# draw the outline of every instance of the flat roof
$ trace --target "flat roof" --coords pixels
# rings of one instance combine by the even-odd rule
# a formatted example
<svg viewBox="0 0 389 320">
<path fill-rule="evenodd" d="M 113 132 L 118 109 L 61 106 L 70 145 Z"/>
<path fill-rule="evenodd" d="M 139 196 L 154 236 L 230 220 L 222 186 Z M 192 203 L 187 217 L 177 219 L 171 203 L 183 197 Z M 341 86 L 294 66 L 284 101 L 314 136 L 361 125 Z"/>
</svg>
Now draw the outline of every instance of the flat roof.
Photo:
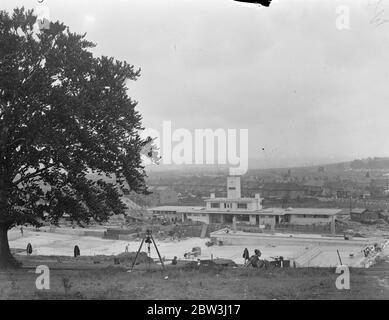
<svg viewBox="0 0 389 320">
<path fill-rule="evenodd" d="M 221 210 L 205 210 L 201 211 L 202 213 L 217 214 L 241 215 L 284 215 L 284 212 L 281 210 L 273 210 L 278 208 L 273 208 L 271 209 L 251 210 L 235 210 L 231 209 Z"/>
<path fill-rule="evenodd" d="M 181 212 L 183 213 L 191 211 L 201 211 L 205 210 L 205 207 L 197 206 L 158 206 L 160 207 L 156 207 L 148 209 L 150 211 L 175 211 L 181 213 Z"/>
<path fill-rule="evenodd" d="M 180 213 L 197 213 L 220 214 L 236 214 L 240 215 L 244 214 L 251 215 L 309 215 L 325 215 L 332 216 L 342 211 L 341 209 L 323 208 L 286 208 L 288 209 L 280 208 L 268 208 L 257 210 L 235 210 L 231 209 L 221 210 L 216 209 L 208 210 L 204 207 L 198 206 L 161 206 L 159 207 L 151 208 L 150 211 L 174 211 Z"/>
<path fill-rule="evenodd" d="M 285 210 L 285 214 L 295 214 L 314 215 L 335 215 L 343 210 L 339 209 L 327 208 L 291 208 L 289 209 L 283 209 Z"/>
<path fill-rule="evenodd" d="M 218 198 L 208 198 L 204 200 L 207 202 L 219 202 L 223 201 L 223 202 L 227 201 L 240 202 L 256 202 L 260 199 L 256 198 L 228 198 L 224 197 L 222 198 L 216 197 Z"/>
<path fill-rule="evenodd" d="M 353 208 L 352 210 L 351 208 L 351 213 L 356 214 L 362 214 L 366 211 L 368 210 L 365 208 Z"/>
</svg>

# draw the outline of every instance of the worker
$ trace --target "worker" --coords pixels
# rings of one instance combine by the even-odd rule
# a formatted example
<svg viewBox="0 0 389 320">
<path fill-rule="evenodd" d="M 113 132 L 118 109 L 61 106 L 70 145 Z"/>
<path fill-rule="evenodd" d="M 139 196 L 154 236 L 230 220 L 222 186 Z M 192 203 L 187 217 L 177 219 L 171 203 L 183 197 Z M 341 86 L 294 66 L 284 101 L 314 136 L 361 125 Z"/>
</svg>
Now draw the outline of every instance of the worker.
<svg viewBox="0 0 389 320">
<path fill-rule="evenodd" d="M 177 265 L 177 256 L 174 256 L 173 260 L 172 261 L 172 265 Z"/>
<path fill-rule="evenodd" d="M 251 266 L 250 265 L 255 268 L 258 268 L 259 266 L 259 257 L 256 255 L 254 255 L 250 257 L 249 262 L 247 265 L 247 266 Z"/>
<path fill-rule="evenodd" d="M 261 255 L 261 251 L 259 249 L 255 249 L 254 251 L 255 255 L 257 255 L 259 258 Z"/>
<path fill-rule="evenodd" d="M 32 254 L 32 247 L 31 243 L 28 243 L 26 250 L 26 251 L 28 255 Z"/>
<path fill-rule="evenodd" d="M 261 256 L 261 253 L 259 249 L 255 249 L 254 251 L 254 255 L 251 257 L 250 257 L 248 266 L 251 265 L 253 267 L 257 268 L 261 265 L 259 257 Z"/>
<path fill-rule="evenodd" d="M 129 251 L 129 247 L 127 244 L 125 248 L 125 253 L 128 253 Z"/>
<path fill-rule="evenodd" d="M 250 259 L 249 252 L 247 248 L 245 248 L 243 253 L 244 263 L 246 264 L 249 259 Z"/>
<path fill-rule="evenodd" d="M 24 234 L 23 226 L 21 226 L 20 230 L 22 237 Z"/>
</svg>

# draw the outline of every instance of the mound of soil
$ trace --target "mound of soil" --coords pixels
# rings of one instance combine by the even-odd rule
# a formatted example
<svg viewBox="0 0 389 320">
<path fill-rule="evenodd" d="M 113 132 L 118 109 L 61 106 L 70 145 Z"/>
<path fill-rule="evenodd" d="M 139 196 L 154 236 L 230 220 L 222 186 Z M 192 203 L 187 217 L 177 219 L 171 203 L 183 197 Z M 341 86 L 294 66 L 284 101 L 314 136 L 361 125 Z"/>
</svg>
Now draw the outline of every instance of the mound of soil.
<svg viewBox="0 0 389 320">
<path fill-rule="evenodd" d="M 214 260 L 200 260 L 200 265 L 198 261 L 192 261 L 186 264 L 184 268 L 187 269 L 191 269 L 210 270 L 220 270 L 224 268 L 225 267 L 233 267 L 237 265 L 231 260 L 227 259 L 216 259 Z"/>
<path fill-rule="evenodd" d="M 120 262 L 120 264 L 124 263 L 132 264 L 136 256 L 136 252 L 129 252 L 127 253 L 122 253 L 115 256 L 113 257 L 116 259 Z M 152 258 L 148 257 L 146 252 L 140 252 L 138 256 L 136 264 L 138 265 L 139 264 L 154 263 L 154 261 Z"/>
<path fill-rule="evenodd" d="M 220 259 L 216 259 L 212 260 L 214 263 L 220 266 L 227 267 L 237 267 L 237 265 L 234 261 L 229 259 L 225 259 L 219 258 Z"/>
</svg>

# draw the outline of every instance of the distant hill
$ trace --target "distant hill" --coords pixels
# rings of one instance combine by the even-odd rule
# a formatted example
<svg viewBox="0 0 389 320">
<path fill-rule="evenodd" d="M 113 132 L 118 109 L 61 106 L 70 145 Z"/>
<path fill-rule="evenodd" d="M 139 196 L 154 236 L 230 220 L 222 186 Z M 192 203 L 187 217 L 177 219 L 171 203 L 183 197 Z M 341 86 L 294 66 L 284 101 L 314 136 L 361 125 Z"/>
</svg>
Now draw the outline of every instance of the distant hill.
<svg viewBox="0 0 389 320">
<path fill-rule="evenodd" d="M 367 170 L 372 171 L 389 170 L 389 158 L 383 157 L 372 157 L 374 158 L 359 159 L 347 161 L 300 166 L 293 166 L 293 165 L 282 167 L 271 167 L 267 168 L 253 167 L 249 165 L 249 169 L 247 175 L 258 173 L 268 173 L 272 174 L 276 173 L 285 174 L 290 168 L 294 174 L 299 173 L 305 174 L 308 173 L 321 173 L 326 174 L 331 173 L 336 174 L 352 170 Z M 163 178 L 175 176 L 191 176 L 195 174 L 202 175 L 207 175 L 214 174 L 220 176 L 228 175 L 227 167 L 215 166 L 207 165 L 209 166 L 171 166 L 165 171 L 165 167 L 161 166 L 158 171 L 149 171 L 149 177 L 156 178 Z"/>
<path fill-rule="evenodd" d="M 301 167 L 296 167 L 284 168 L 280 170 L 276 169 L 266 169 L 261 171 L 283 171 L 291 169 L 293 173 L 300 172 L 319 172 L 321 171 L 327 173 L 333 172 L 334 173 L 338 172 L 338 173 L 351 170 L 367 170 L 371 171 L 378 170 L 389 170 L 389 158 L 381 157 L 373 157 L 375 158 L 358 159 L 350 161 L 318 165 Z"/>
<path fill-rule="evenodd" d="M 366 158 L 368 159 L 359 160 L 355 160 L 349 163 L 351 169 L 365 169 L 374 170 L 389 169 L 389 158 Z"/>
</svg>

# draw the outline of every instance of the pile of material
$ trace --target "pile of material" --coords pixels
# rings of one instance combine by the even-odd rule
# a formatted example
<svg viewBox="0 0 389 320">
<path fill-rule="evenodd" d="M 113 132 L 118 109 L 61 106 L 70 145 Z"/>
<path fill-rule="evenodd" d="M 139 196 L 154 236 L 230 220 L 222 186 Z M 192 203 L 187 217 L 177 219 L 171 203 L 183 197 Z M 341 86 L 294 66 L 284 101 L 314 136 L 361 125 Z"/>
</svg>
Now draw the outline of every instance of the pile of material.
<svg viewBox="0 0 389 320">
<path fill-rule="evenodd" d="M 193 247 L 191 252 L 188 252 L 184 254 L 184 257 L 187 258 L 193 257 L 197 257 L 201 255 L 201 248 L 199 247 Z"/>
<path fill-rule="evenodd" d="M 237 265 L 231 260 L 227 259 L 216 259 L 214 260 L 204 260 L 192 261 L 186 264 L 184 268 L 187 269 L 208 270 L 220 270 L 224 268 L 222 267 L 232 267 Z"/>
<path fill-rule="evenodd" d="M 115 259 L 116 260 L 120 262 L 120 264 L 132 264 L 135 259 L 136 255 L 136 252 L 131 252 L 127 253 L 123 253 L 119 254 L 114 257 Z M 137 265 L 139 264 L 154 263 L 154 260 L 148 256 L 146 252 L 140 252 L 137 259 L 136 264 Z"/>
</svg>

